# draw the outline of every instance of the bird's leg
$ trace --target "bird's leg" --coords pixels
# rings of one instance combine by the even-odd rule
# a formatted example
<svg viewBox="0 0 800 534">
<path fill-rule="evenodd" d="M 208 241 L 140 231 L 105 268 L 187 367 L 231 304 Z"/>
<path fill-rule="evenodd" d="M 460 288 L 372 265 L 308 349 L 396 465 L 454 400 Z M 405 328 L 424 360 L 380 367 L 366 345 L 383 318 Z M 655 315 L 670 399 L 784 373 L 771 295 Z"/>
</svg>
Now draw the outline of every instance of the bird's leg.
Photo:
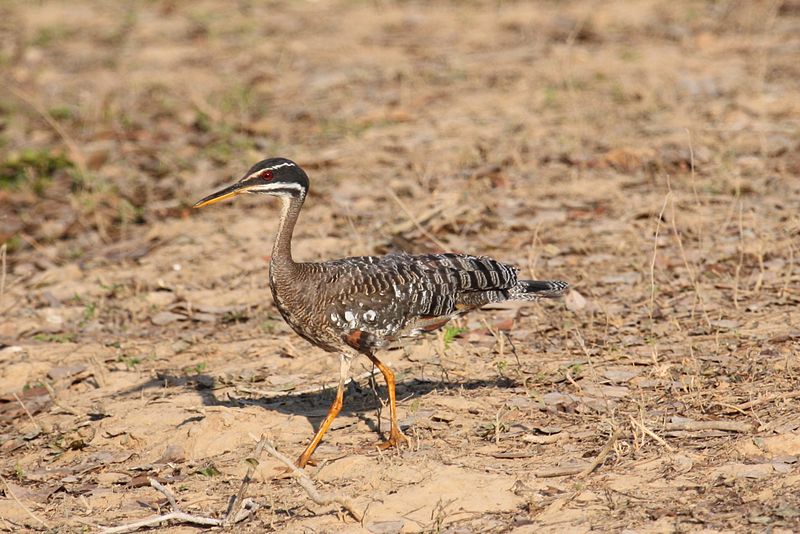
<svg viewBox="0 0 800 534">
<path fill-rule="evenodd" d="M 395 382 L 394 374 L 391 370 L 373 355 L 369 354 L 367 355 L 376 367 L 380 370 L 383 375 L 387 385 L 389 399 L 391 427 L 389 437 L 385 442 L 381 443 L 379 447 L 383 449 L 399 445 L 408 442 L 408 439 L 401 433 L 397 420 Z"/>
<path fill-rule="evenodd" d="M 340 355 L 340 375 L 335 399 L 331 405 L 325 418 L 312 440 L 297 460 L 296 465 L 301 468 L 305 467 L 316 448 L 320 442 L 323 436 L 339 413 L 343 405 L 344 385 L 347 379 L 351 362 L 351 356 L 344 353 Z"/>
</svg>

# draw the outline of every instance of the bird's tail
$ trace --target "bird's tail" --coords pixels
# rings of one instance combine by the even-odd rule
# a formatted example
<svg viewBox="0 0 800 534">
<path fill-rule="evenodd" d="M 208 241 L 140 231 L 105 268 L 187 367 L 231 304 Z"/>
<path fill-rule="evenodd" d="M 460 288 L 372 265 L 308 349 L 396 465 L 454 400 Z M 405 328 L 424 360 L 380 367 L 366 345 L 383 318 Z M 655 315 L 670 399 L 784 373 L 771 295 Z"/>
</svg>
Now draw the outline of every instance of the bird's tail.
<svg viewBox="0 0 800 534">
<path fill-rule="evenodd" d="M 516 286 L 511 289 L 509 296 L 510 300 L 526 300 L 531 301 L 543 298 L 559 298 L 563 296 L 569 288 L 569 283 L 557 280 L 548 281 L 526 280 L 519 280 Z"/>
</svg>

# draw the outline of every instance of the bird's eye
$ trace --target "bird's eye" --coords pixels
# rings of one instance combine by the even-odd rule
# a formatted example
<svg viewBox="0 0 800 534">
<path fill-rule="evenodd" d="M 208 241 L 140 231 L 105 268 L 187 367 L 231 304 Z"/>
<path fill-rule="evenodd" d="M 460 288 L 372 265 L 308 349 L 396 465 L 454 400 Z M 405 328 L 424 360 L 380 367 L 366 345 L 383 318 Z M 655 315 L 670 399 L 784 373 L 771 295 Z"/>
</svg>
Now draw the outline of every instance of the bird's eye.
<svg viewBox="0 0 800 534">
<path fill-rule="evenodd" d="M 266 171 L 261 174 L 261 178 L 268 181 L 269 179 L 270 181 L 273 177 L 273 175 L 272 171 L 268 171 L 270 170 Z"/>
</svg>

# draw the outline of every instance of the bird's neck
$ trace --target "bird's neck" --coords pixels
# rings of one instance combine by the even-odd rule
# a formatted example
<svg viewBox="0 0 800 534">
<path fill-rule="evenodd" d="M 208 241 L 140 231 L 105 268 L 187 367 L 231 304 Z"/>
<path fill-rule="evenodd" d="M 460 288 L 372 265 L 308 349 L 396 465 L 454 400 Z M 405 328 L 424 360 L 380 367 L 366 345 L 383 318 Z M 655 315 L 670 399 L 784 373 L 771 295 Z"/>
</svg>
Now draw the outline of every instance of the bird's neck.
<svg viewBox="0 0 800 534">
<path fill-rule="evenodd" d="M 298 197 L 281 197 L 282 205 L 282 210 L 278 229 L 273 248 L 271 262 L 271 269 L 276 273 L 290 273 L 296 269 L 298 265 L 292 258 L 291 246 L 293 231 L 305 198 L 303 195 Z"/>
</svg>

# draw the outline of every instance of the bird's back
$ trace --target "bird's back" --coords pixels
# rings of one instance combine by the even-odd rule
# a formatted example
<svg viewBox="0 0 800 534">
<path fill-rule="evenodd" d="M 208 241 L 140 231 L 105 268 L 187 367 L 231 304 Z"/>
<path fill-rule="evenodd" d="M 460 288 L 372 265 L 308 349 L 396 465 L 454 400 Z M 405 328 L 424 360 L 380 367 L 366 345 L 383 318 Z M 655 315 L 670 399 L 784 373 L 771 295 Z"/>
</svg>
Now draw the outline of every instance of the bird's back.
<svg viewBox="0 0 800 534">
<path fill-rule="evenodd" d="M 509 300 L 535 300 L 540 297 L 559 297 L 567 287 L 564 282 L 534 281 L 519 281 L 515 267 L 484 257 L 456 254 L 432 254 L 422 255 L 391 254 L 383 256 L 354 257 L 320 263 L 303 263 L 307 292 L 296 297 L 303 302 L 290 303 L 297 309 L 281 310 L 287 320 L 299 334 L 316 344 L 330 350 L 340 350 L 349 346 L 366 353 L 395 343 L 404 337 L 412 337 L 441 326 L 454 317 L 493 302 Z M 301 321 L 293 320 L 292 315 L 300 312 L 304 317 Z"/>
</svg>

